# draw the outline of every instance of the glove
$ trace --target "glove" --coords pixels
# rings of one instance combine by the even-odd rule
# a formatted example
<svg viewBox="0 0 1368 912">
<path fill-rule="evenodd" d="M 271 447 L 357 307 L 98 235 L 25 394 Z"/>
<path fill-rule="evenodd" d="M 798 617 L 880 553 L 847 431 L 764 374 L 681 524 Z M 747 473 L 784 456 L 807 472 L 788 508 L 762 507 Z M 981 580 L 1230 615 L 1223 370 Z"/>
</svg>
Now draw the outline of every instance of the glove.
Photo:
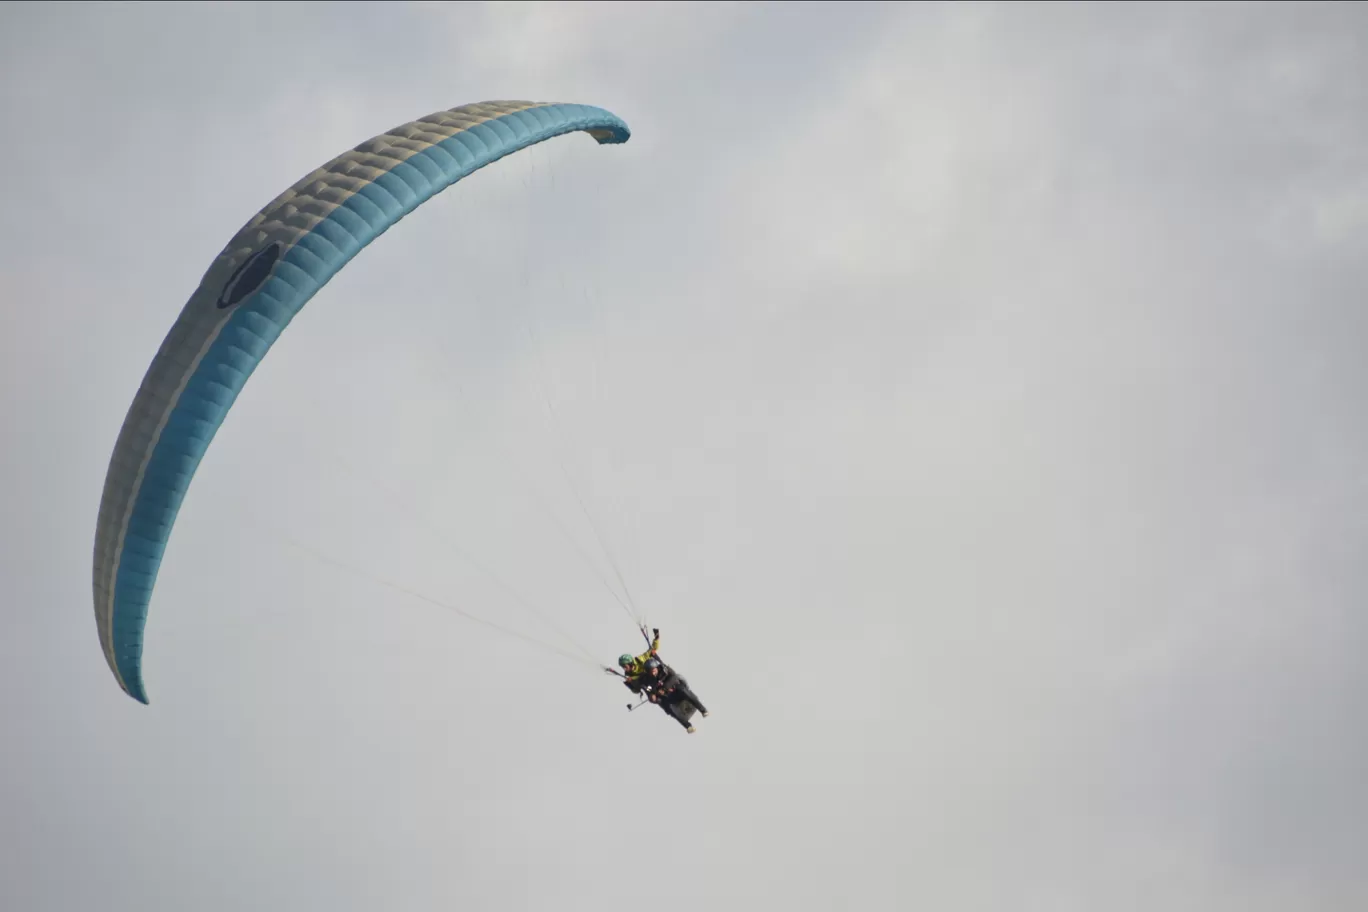
<svg viewBox="0 0 1368 912">
<path fill-rule="evenodd" d="M 658 638 L 660 634 L 659 628 L 653 628 L 653 633 L 656 638 Z"/>
</svg>

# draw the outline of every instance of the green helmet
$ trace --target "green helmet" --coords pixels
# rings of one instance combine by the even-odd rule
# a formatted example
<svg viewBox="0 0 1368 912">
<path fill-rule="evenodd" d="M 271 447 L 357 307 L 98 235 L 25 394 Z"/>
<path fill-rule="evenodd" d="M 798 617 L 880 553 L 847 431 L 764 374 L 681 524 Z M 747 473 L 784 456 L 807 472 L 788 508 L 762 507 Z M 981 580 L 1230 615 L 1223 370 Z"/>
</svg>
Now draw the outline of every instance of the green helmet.
<svg viewBox="0 0 1368 912">
<path fill-rule="evenodd" d="M 632 664 L 634 657 L 629 654 L 622 654 L 618 660 L 618 664 L 624 666 Z"/>
</svg>

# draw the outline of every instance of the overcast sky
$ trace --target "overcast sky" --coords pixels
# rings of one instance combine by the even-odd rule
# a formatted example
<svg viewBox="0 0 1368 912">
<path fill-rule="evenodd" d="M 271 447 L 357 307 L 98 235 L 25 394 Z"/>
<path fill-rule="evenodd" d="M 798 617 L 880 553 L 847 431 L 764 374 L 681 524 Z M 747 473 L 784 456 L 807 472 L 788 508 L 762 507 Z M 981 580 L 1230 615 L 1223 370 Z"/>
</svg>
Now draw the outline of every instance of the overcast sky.
<svg viewBox="0 0 1368 912">
<path fill-rule="evenodd" d="M 1368 10 L 1357 4 L 845 4 L 7 4 L 0 8 L 0 103 L 5 189 L 0 209 L 0 562 L 6 635 L 0 648 L 0 908 L 13 911 L 587 909 L 1292 912 L 1368 908 L 1368 739 L 1364 725 L 1368 510 Z M 123 695 L 100 654 L 90 592 L 94 526 L 108 457 L 144 370 L 213 256 L 254 212 L 312 168 L 384 129 L 463 102 L 512 98 L 599 104 L 634 131 L 624 147 L 566 136 L 503 160 L 442 194 L 373 243 L 306 306 L 248 384 L 198 471 L 167 552 L 146 627 L 147 707 Z M 593 666 L 639 646 L 617 575 L 712 713 L 690 736 L 656 709 L 626 712 L 628 693 Z"/>
</svg>

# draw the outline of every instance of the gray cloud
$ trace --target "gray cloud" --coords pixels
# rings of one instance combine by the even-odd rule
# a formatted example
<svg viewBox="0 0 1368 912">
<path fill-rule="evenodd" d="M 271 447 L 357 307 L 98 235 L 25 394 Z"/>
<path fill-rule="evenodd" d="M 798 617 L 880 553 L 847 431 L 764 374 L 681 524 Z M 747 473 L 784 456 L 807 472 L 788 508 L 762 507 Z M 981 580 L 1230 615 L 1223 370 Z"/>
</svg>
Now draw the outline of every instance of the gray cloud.
<svg viewBox="0 0 1368 912">
<path fill-rule="evenodd" d="M 586 908 L 629 898 L 661 908 L 794 908 L 1341 910 L 1364 905 L 1365 745 L 1355 726 L 1364 585 L 1363 254 L 1368 241 L 1365 16 L 1354 5 L 1279 5 L 261 5 L 5 7 L 0 33 L 10 185 L 1 215 L 6 499 L 0 565 L 9 584 L 0 906 L 17 909 L 120 908 Z M 102 664 L 89 607 L 90 539 L 108 452 L 142 371 L 214 252 L 261 204 L 336 151 L 429 110 L 490 96 L 585 101 L 622 113 L 636 134 L 620 149 L 566 138 L 501 162 L 423 207 L 365 251 L 306 308 L 253 378 L 196 477 L 162 571 L 148 629 L 149 708 L 124 698 Z M 606 678 L 376 583 L 381 577 L 559 645 L 557 634 L 462 557 L 472 555 L 604 661 L 635 644 L 626 614 L 532 496 L 529 479 L 586 552 L 597 547 L 556 462 L 562 455 L 638 601 L 665 631 L 665 648 L 716 712 L 688 739 L 657 713 L 627 713 Z M 656 832 L 681 854 L 662 864 Z"/>
</svg>

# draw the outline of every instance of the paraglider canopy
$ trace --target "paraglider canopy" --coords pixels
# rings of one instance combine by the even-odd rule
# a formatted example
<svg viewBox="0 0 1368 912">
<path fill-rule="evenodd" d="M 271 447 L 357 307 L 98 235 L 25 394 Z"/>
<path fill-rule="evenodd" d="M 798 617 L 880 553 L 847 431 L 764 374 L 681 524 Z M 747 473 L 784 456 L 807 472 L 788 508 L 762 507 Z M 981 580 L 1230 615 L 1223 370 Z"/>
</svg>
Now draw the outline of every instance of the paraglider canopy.
<svg viewBox="0 0 1368 912">
<path fill-rule="evenodd" d="M 100 642 L 108 664 L 121 688 L 138 702 L 149 702 L 142 676 L 143 635 L 152 592 L 177 513 L 204 454 L 250 375 L 289 323 L 321 287 L 369 243 L 435 194 L 497 159 L 559 135 L 583 131 L 601 144 L 625 143 L 631 135 L 625 123 L 607 110 L 585 105 L 494 100 L 442 110 L 375 136 L 308 174 L 268 204 L 234 235 L 210 266 L 163 341 L 132 402 L 110 459 L 96 525 L 93 562 L 94 610 Z"/>
</svg>

